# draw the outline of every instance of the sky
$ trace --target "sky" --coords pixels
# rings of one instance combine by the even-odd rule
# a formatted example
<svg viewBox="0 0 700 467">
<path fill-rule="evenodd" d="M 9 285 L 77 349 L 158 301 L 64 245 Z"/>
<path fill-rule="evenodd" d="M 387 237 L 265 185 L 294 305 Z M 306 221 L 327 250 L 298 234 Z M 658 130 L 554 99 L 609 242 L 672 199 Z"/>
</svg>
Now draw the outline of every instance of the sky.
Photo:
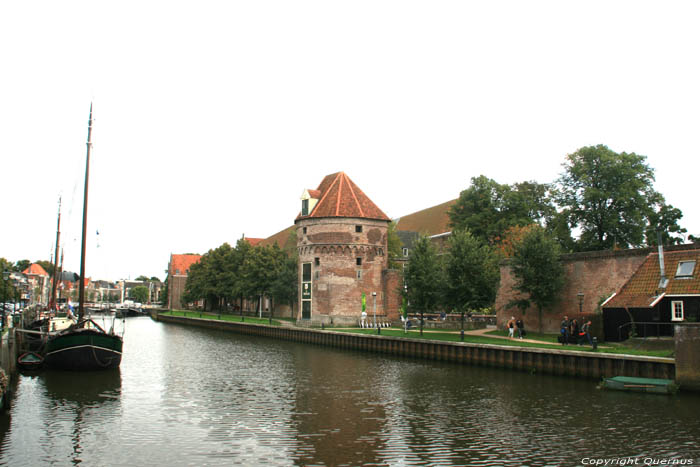
<svg viewBox="0 0 700 467">
<path fill-rule="evenodd" d="M 700 171 L 700 27 L 700 2 L 690 1 L 369 1 L 40 1 L 0 3 L 0 256 L 10 260 L 50 260 L 54 248 L 59 196 L 62 200 L 61 235 L 65 270 L 79 271 L 83 184 L 89 107 L 94 103 L 93 149 L 91 155 L 86 274 L 94 279 L 133 279 L 141 275 L 164 278 L 171 253 L 202 253 L 242 237 L 268 237 L 294 224 L 304 188 L 316 188 L 325 175 L 343 170 L 389 217 L 396 218 L 457 198 L 473 178 L 482 174 L 503 184 L 532 180 L 547 184 L 558 179 L 566 156 L 587 145 L 605 144 L 615 151 L 643 154 L 656 174 L 655 188 L 685 214 L 680 224 L 693 234 L 700 234 L 697 182 Z"/>
</svg>

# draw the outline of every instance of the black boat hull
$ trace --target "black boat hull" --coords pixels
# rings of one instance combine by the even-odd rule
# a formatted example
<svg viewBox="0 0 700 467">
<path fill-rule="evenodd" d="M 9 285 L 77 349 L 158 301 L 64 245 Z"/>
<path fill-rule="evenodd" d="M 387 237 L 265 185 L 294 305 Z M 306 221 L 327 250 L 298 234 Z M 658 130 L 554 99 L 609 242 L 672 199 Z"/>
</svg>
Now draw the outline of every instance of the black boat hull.
<svg viewBox="0 0 700 467">
<path fill-rule="evenodd" d="M 82 328 L 68 330 L 49 338 L 47 344 L 47 349 L 45 357 L 45 365 L 50 368 L 55 369 L 82 371 L 88 371 L 118 368 L 121 362 L 123 339 L 118 335 L 104 333 L 99 330 Z"/>
</svg>

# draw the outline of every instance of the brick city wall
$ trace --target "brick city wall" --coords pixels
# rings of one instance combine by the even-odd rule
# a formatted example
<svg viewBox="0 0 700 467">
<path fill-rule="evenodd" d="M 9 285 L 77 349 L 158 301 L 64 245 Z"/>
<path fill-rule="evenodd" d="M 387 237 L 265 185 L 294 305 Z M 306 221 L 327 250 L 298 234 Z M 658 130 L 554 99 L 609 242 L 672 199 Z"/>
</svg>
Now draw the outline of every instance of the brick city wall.
<svg viewBox="0 0 700 467">
<path fill-rule="evenodd" d="M 590 318 L 594 320 L 593 335 L 602 338 L 602 323 L 594 312 L 600 303 L 622 287 L 636 271 L 653 249 L 627 250 L 592 252 L 564 255 L 562 259 L 565 270 L 565 284 L 557 303 L 551 307 L 543 310 L 543 332 L 558 332 L 561 321 L 565 315 L 571 319 L 576 318 L 579 323 Z M 530 307 L 524 314 L 517 308 L 507 308 L 508 303 L 521 296 L 514 290 L 515 280 L 509 264 L 506 260 L 500 267 L 501 277 L 495 304 L 498 328 L 503 328 L 511 316 L 522 319 L 526 329 L 539 330 L 539 323 L 537 307 Z M 583 314 L 579 309 L 578 292 L 584 293 Z"/>
<path fill-rule="evenodd" d="M 361 298 L 363 291 L 366 296 L 367 312 L 371 314 L 374 310 L 373 292 L 377 293 L 376 299 L 377 315 L 386 316 L 383 272 L 387 267 L 386 245 L 388 223 L 384 221 L 354 218 L 326 218 L 318 219 L 310 218 L 297 221 L 297 243 L 299 254 L 299 275 L 301 284 L 303 263 L 312 263 L 312 296 L 311 321 L 331 324 L 356 323 L 361 313 Z M 302 310 L 300 289 L 300 294 L 299 319 Z M 356 232 L 356 226 L 362 226 L 362 232 Z M 361 265 L 357 264 L 357 258 L 361 258 Z"/>
</svg>

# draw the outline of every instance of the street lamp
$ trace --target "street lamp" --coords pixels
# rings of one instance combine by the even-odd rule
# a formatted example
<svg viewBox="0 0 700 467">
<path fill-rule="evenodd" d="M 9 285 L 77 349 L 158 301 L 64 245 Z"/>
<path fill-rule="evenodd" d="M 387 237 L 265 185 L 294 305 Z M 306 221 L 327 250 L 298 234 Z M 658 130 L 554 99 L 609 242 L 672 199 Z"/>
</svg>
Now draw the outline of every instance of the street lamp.
<svg viewBox="0 0 700 467">
<path fill-rule="evenodd" d="M 372 292 L 373 300 L 373 302 L 374 324 L 377 329 L 377 333 L 380 334 L 380 329 L 377 322 L 376 317 L 376 292 Z"/>
<path fill-rule="evenodd" d="M 583 311 L 584 294 L 583 292 L 579 292 L 577 295 L 578 298 L 579 310 L 581 314 Z"/>
</svg>

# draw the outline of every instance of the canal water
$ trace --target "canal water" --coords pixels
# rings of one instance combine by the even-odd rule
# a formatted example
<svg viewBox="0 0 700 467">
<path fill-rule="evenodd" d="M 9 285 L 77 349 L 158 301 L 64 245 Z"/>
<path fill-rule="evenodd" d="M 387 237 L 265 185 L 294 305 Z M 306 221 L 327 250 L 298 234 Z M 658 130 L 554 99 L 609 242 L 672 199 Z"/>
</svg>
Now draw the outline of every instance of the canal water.
<svg viewBox="0 0 700 467">
<path fill-rule="evenodd" d="M 700 465 L 700 397 L 689 393 L 670 397 L 597 390 L 595 382 L 504 370 L 405 359 L 253 337 L 155 322 L 146 317 L 126 319 L 123 361 L 119 371 L 102 373 L 46 372 L 18 377 L 9 411 L 0 415 L 0 465 L 16 466 L 73 465 L 97 466 L 340 465 L 475 465 L 595 465 L 595 461 L 612 461 L 652 465 L 675 461 L 677 465 Z"/>
</svg>

